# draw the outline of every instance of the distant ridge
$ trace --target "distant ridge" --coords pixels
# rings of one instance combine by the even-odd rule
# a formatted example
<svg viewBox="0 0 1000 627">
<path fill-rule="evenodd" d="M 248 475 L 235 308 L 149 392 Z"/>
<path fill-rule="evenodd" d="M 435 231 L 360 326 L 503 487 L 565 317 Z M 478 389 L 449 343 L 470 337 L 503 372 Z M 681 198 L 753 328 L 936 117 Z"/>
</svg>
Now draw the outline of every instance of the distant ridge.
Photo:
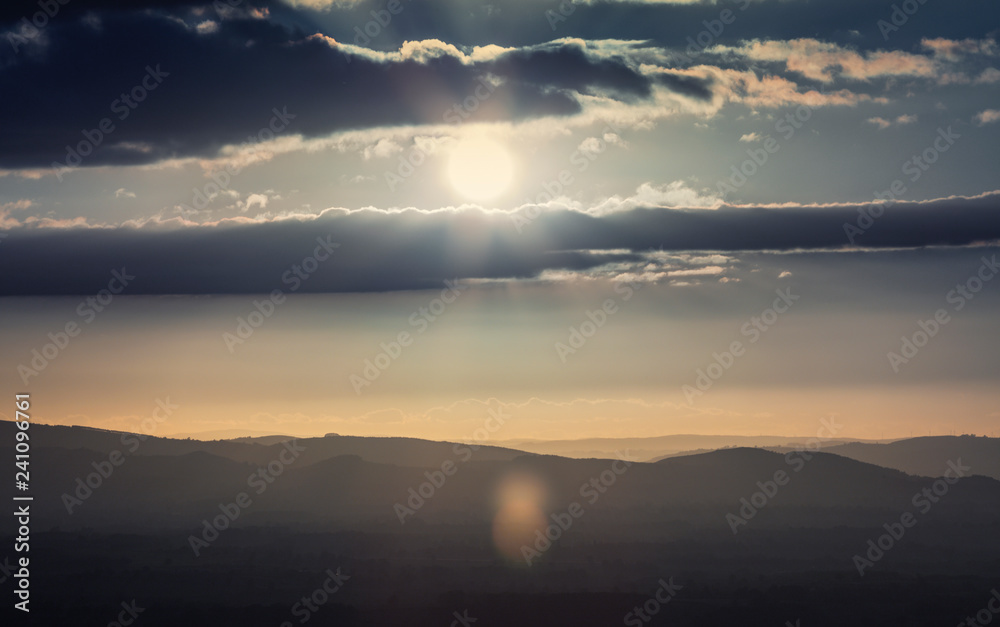
<svg viewBox="0 0 1000 627">
<path fill-rule="evenodd" d="M 1000 439 L 981 436 L 964 435 L 960 436 L 925 436 L 885 443 L 853 442 L 835 445 L 824 449 L 825 451 L 860 461 L 900 470 L 909 474 L 925 476 L 938 476 L 945 470 L 947 461 L 962 458 L 964 463 L 971 466 L 975 474 L 987 476 L 1000 480 Z"/>
<path fill-rule="evenodd" d="M 707 451 L 730 447 L 787 447 L 804 446 L 813 436 L 787 436 L 765 435 L 754 436 L 677 434 L 642 438 L 592 438 L 553 440 L 548 441 L 527 439 L 500 441 L 498 445 L 535 453 L 557 455 L 576 458 L 613 457 L 616 450 L 629 449 L 634 458 L 640 461 L 656 461 L 666 457 L 698 451 Z M 860 441 L 853 438 L 834 438 L 823 440 L 821 444 L 824 448 L 838 444 Z"/>
</svg>

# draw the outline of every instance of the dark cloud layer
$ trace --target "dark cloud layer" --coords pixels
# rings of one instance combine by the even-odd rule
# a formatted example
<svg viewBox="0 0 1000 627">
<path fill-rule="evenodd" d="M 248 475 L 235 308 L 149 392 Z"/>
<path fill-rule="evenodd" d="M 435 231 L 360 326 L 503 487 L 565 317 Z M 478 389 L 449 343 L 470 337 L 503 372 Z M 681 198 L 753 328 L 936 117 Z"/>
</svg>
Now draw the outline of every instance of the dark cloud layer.
<svg viewBox="0 0 1000 627">
<path fill-rule="evenodd" d="M 0 245 L 0 295 L 89 294 L 106 287 L 112 271 L 124 267 L 137 278 L 128 290 L 134 294 L 261 293 L 284 287 L 281 274 L 313 253 L 319 237 L 341 244 L 301 287 L 301 292 L 366 292 L 433 288 L 450 278 L 531 278 L 548 269 L 586 270 L 613 261 L 636 261 L 641 251 L 834 249 L 850 247 L 844 224 L 857 225 L 861 206 L 764 208 L 726 207 L 717 210 L 641 209 L 600 217 L 571 212 L 544 213 L 519 230 L 510 216 L 475 212 L 422 214 L 417 212 L 328 214 L 312 221 L 287 220 L 249 225 L 191 227 L 173 230 L 137 229 L 15 229 Z M 863 234 L 855 234 L 855 245 L 872 248 L 958 246 L 1000 239 L 1000 193 L 972 199 L 949 199 L 920 204 L 902 203 L 888 208 Z"/>
<path fill-rule="evenodd" d="M 508 46 L 526 46 L 566 36 L 592 40 L 615 39 L 647 40 L 682 51 L 707 28 L 705 22 L 713 23 L 726 8 L 736 17 L 720 30 L 716 23 L 711 43 L 736 44 L 741 40 L 754 38 L 771 39 L 816 38 L 866 49 L 915 49 L 923 37 L 980 38 L 995 32 L 1000 21 L 1000 5 L 979 0 L 928 1 L 919 4 L 919 10 L 907 16 L 906 22 L 886 40 L 878 26 L 879 20 L 889 20 L 895 5 L 903 5 L 902 0 L 769 0 L 707 1 L 687 4 L 605 1 L 573 4 L 573 11 L 563 20 L 550 20 L 545 11 L 557 11 L 562 0 L 492 0 L 480 3 L 467 0 L 437 0 L 425 2 L 402 0 L 404 8 L 369 44 L 377 49 L 394 49 L 404 40 L 437 38 L 459 45 L 481 45 L 485 42 Z M 362 27 L 373 18 L 369 12 L 384 9 L 387 0 L 362 0 L 354 6 L 311 14 L 330 36 L 352 42 L 356 36 L 355 27 Z"/>
<path fill-rule="evenodd" d="M 123 5 L 102 0 L 71 0 L 30 43 L 0 46 L 0 122 L 0 169 L 39 168 L 66 161 L 68 146 L 76 146 L 107 117 L 116 127 L 81 165 L 150 163 L 173 157 L 214 155 L 220 146 L 244 141 L 267 124 L 272 107 L 285 107 L 297 117 L 287 132 L 315 136 L 343 130 L 392 125 L 442 123 L 445 111 L 474 94 L 480 77 L 491 72 L 505 81 L 470 120 L 516 120 L 547 115 L 572 115 L 582 110 L 578 96 L 602 91 L 628 102 L 650 96 L 652 81 L 623 60 L 595 57 L 575 42 L 546 43 L 558 38 L 635 39 L 684 53 L 703 31 L 711 31 L 707 44 L 733 44 L 751 38 L 817 37 L 863 49 L 885 48 L 912 51 L 924 37 L 984 37 L 1000 20 L 1000 6 L 961 0 L 950 4 L 928 2 L 885 42 L 876 24 L 891 14 L 891 5 L 860 0 L 805 0 L 683 5 L 612 2 L 574 4 L 572 14 L 552 28 L 544 13 L 558 4 L 499 0 L 490 9 L 461 0 L 402 3 L 403 10 L 362 44 L 375 49 L 397 50 L 404 41 L 437 38 L 449 44 L 469 46 L 495 43 L 519 47 L 495 59 L 466 65 L 451 57 L 383 63 L 348 53 L 312 35 L 319 32 L 351 44 L 386 3 L 374 0 L 321 12 L 292 8 L 279 2 L 234 2 L 238 9 L 218 9 L 229 4 L 169 0 L 141 0 Z M 147 65 L 160 68 L 170 76 L 124 120 L 111 103 L 142 81 Z M 656 79 L 660 85 L 693 98 L 710 98 L 711 84 L 677 74 L 663 74 Z M 18 31 L 20 19 L 39 11 L 37 2 L 19 1 L 4 4 L 0 16 L 7 38 Z M 219 21 L 218 31 L 198 34 L 192 26 L 208 18 Z M 723 8 L 737 16 L 722 29 L 716 22 Z M 707 61 L 708 54 L 674 60 L 681 66 Z M 267 8 L 267 19 L 248 19 L 253 7 Z"/>
<path fill-rule="evenodd" d="M 176 22 L 149 15 L 105 17 L 98 29 L 81 23 L 50 26 L 50 41 L 43 49 L 20 57 L 0 71 L 0 92 L 20 95 L 0 100 L 0 117 L 7 124 L 0 148 L 0 168 L 43 167 L 66 160 L 67 145 L 75 146 L 104 119 L 109 117 L 116 127 L 85 159 L 83 165 L 147 163 L 173 157 L 212 155 L 222 145 L 244 141 L 267 124 L 274 106 L 297 116 L 286 132 L 317 136 L 337 131 L 388 125 L 445 123 L 445 112 L 474 94 L 484 74 L 498 75 L 505 81 L 479 105 L 470 120 L 519 119 L 545 115 L 569 115 L 581 110 L 574 92 L 609 91 L 625 97 L 645 97 L 651 92 L 647 79 L 619 61 L 592 60 L 576 44 L 515 51 L 493 60 L 468 65 L 448 54 L 423 61 L 381 62 L 350 54 L 326 42 L 264 20 L 226 20 L 214 34 L 200 35 Z M 125 119 L 112 102 L 142 80 L 149 65 L 169 75 Z"/>
</svg>

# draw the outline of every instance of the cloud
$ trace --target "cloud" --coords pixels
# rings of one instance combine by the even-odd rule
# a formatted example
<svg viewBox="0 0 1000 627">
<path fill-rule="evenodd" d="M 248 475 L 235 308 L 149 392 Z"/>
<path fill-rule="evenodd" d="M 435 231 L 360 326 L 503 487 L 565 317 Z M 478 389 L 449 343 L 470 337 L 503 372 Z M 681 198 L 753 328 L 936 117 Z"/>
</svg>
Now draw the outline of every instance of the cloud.
<svg viewBox="0 0 1000 627">
<path fill-rule="evenodd" d="M 881 117 L 873 117 L 866 120 L 869 123 L 878 126 L 881 131 L 893 125 L 906 125 L 916 123 L 918 119 L 917 114 L 903 114 L 891 121 Z"/>
<path fill-rule="evenodd" d="M 739 139 L 740 142 L 749 143 L 760 142 L 763 138 L 761 134 L 756 132 L 753 132 L 748 134 L 743 134 Z"/>
<path fill-rule="evenodd" d="M 25 210 L 33 206 L 34 203 L 29 199 L 18 199 L 20 200 L 0 203 L 0 229 L 11 228 L 15 228 L 21 224 L 20 220 L 14 218 L 10 216 L 11 213 Z M 0 230 L 0 234 L 6 239 L 7 234 Z"/>
<path fill-rule="evenodd" d="M 214 21 L 210 20 L 206 20 L 197 24 L 196 29 L 196 33 L 203 35 L 212 34 L 218 31 L 219 27 L 218 23 Z"/>
<path fill-rule="evenodd" d="M 648 182 L 641 184 L 633 195 L 627 197 L 613 196 L 593 206 L 586 211 L 595 215 L 604 215 L 617 212 L 630 210 L 639 207 L 677 207 L 714 209 L 722 204 L 722 200 L 708 190 L 700 192 L 690 187 L 683 181 L 675 181 L 664 185 L 658 185 Z"/>
<path fill-rule="evenodd" d="M 241 211 L 247 212 L 255 207 L 262 209 L 266 208 L 268 201 L 268 196 L 263 194 L 253 193 L 248 196 L 241 207 Z"/>
<path fill-rule="evenodd" d="M 92 294 L 105 287 L 111 271 L 124 268 L 137 279 L 128 287 L 132 294 L 264 293 L 287 287 L 282 274 L 323 248 L 323 242 L 340 244 L 299 289 L 304 292 L 374 292 L 436 288 L 446 279 L 513 281 L 538 279 L 544 272 L 583 272 L 614 264 L 641 269 L 658 255 L 679 255 L 687 251 L 787 251 L 972 245 L 1000 240 L 1000 191 L 973 197 L 959 197 L 886 205 L 877 227 L 857 236 L 854 245 L 847 238 L 844 224 L 855 224 L 863 204 L 722 206 L 714 210 L 643 207 L 602 215 L 573 211 L 544 211 L 519 231 L 516 215 L 475 209 L 426 212 L 407 210 L 397 212 L 328 210 L 318 215 L 229 220 L 209 225 L 180 226 L 178 221 L 141 227 L 87 228 L 83 220 L 21 220 L 19 228 L 8 228 L 0 263 L 0 295 Z M 680 188 L 648 186 L 636 196 L 691 192 Z M 650 273 L 684 269 L 672 260 L 656 264 Z M 699 265 L 725 267 L 707 254 Z M 483 243 L 470 248 L 470 240 Z"/>
<path fill-rule="evenodd" d="M 363 151 L 363 159 L 368 160 L 376 158 L 385 158 L 390 157 L 403 151 L 403 147 L 389 139 L 384 138 L 379 140 L 373 145 L 365 147 Z"/>
<path fill-rule="evenodd" d="M 798 84 L 786 78 L 772 75 L 759 76 L 753 71 L 716 68 L 712 66 L 699 66 L 696 70 L 701 70 L 715 75 L 718 83 L 716 93 L 719 97 L 729 101 L 742 103 L 753 108 L 777 108 L 792 105 L 803 105 L 808 107 L 843 106 L 854 106 L 862 102 L 881 101 L 867 94 L 859 94 L 846 89 L 826 92 L 821 92 L 816 90 L 800 91 Z"/>
<path fill-rule="evenodd" d="M 215 157 L 221 148 L 238 144 L 266 129 L 275 109 L 291 115 L 283 135 L 316 138 L 350 130 L 411 125 L 443 125 L 455 118 L 466 122 L 517 121 L 579 114 L 587 97 L 633 102 L 651 99 L 653 80 L 621 58 L 604 57 L 581 40 L 564 40 L 520 48 L 482 47 L 467 53 L 440 40 L 409 41 L 396 52 L 382 53 L 339 43 L 326 36 L 309 36 L 266 19 L 221 20 L 209 37 L 155 12 L 105 15 L 98 30 L 75 23 L 62 25 L 40 59 L 23 56 L 7 59 L 0 75 L 0 91 L 11 93 L 30 82 L 35 99 L 49 103 L 45 108 L 33 107 L 28 100 L 11 98 L 0 100 L 0 116 L 19 123 L 7 130 L 0 151 L 0 169 L 46 168 L 66 160 L 69 149 L 86 140 L 80 129 L 96 129 L 106 119 L 115 127 L 84 157 L 82 166 L 144 164 L 187 157 Z M 121 96 L 142 82 L 146 64 L 165 73 L 161 84 L 133 109 L 122 106 Z M 137 59 L 136 63 L 120 63 L 122 58 Z M 191 103 L 199 103 L 193 116 Z M 67 90 L 77 95 L 66 99 Z"/>
<path fill-rule="evenodd" d="M 916 76 L 929 77 L 934 76 L 936 67 L 932 59 L 922 55 L 916 55 L 900 51 L 876 51 L 860 53 L 833 43 L 820 41 L 815 39 L 804 38 L 787 41 L 769 41 L 753 40 L 739 47 L 717 46 L 714 50 L 739 54 L 752 60 L 783 63 L 788 71 L 798 73 L 811 80 L 829 83 L 837 76 L 851 80 L 866 81 L 879 77 L 904 76 Z"/>
<path fill-rule="evenodd" d="M 950 62 L 956 62 L 969 55 L 997 56 L 998 52 L 997 42 L 993 39 L 987 39 L 979 40 L 968 38 L 961 40 L 955 40 L 944 38 L 936 38 L 932 39 L 924 39 L 920 42 L 922 47 L 932 51 L 935 55 L 943 58 Z"/>
<path fill-rule="evenodd" d="M 130 191 L 125 188 L 118 188 L 115 192 L 115 198 L 132 198 L 132 199 L 136 198 L 136 194 Z"/>
<path fill-rule="evenodd" d="M 627 147 L 628 143 L 624 140 L 617 133 L 607 132 L 599 137 L 588 137 L 581 141 L 577 148 L 581 152 L 593 154 L 593 155 L 602 154 L 607 148 L 607 146 L 612 145 L 622 147 Z"/>
<path fill-rule="evenodd" d="M 34 203 L 28 199 L 22 199 L 15 201 L 11 201 L 0 204 L 0 212 L 21 211 L 30 208 Z"/>
<path fill-rule="evenodd" d="M 706 267 L 691 269 L 668 271 L 668 275 L 672 277 L 677 276 L 709 276 L 722 274 L 726 269 L 720 266 L 706 266 Z"/>
<path fill-rule="evenodd" d="M 328 10 L 334 7 L 345 7 L 349 8 L 362 3 L 362 0 L 288 0 L 289 4 L 295 7 L 301 7 L 314 10 Z"/>
<path fill-rule="evenodd" d="M 311 11 L 302 12 L 279 4 L 234 9 L 194 2 L 137 0 L 135 8 L 157 7 L 149 11 L 123 11 L 107 0 L 76 0 L 62 8 L 67 18 L 91 13 L 99 17 L 100 29 L 73 19 L 55 21 L 45 31 L 52 36 L 41 55 L 0 53 L 0 90 L 11 93 L 31 81 L 39 99 L 50 104 L 43 111 L 20 98 L 0 101 L 0 116 L 17 121 L 0 148 L 0 170 L 39 170 L 66 159 L 68 149 L 83 140 L 81 129 L 94 129 L 107 117 L 116 127 L 83 162 L 83 166 L 153 164 L 188 158 L 211 159 L 263 129 L 276 106 L 296 116 L 282 134 L 307 141 L 360 130 L 441 125 L 456 107 L 472 101 L 475 111 L 460 110 L 463 121 L 522 123 L 540 119 L 564 120 L 585 114 L 587 105 L 615 103 L 641 117 L 643 108 L 714 114 L 730 101 L 757 109 L 789 106 L 845 106 L 884 101 L 885 97 L 840 89 L 821 93 L 755 67 L 763 62 L 783 63 L 787 71 L 828 84 L 837 77 L 864 82 L 876 77 L 934 76 L 940 64 L 967 49 L 989 52 L 989 41 L 928 40 L 927 54 L 849 48 L 840 43 L 813 38 L 763 39 L 728 46 L 725 32 L 704 59 L 721 60 L 719 65 L 699 65 L 676 56 L 670 47 L 690 34 L 679 26 L 670 46 L 648 36 L 629 38 L 633 23 L 586 20 L 584 13 L 606 11 L 616 15 L 718 15 L 714 4 L 619 2 L 577 6 L 580 29 L 589 33 L 542 43 L 544 37 L 529 38 L 532 43 L 513 44 L 522 35 L 510 33 L 499 44 L 474 45 L 489 39 L 476 28 L 460 35 L 434 35 L 420 20 L 430 8 L 406 3 L 408 29 L 383 29 L 376 49 L 355 45 L 353 26 L 373 8 L 385 6 L 373 1 L 323 3 L 337 19 L 316 25 Z M 126 119 L 117 119 L 108 104 L 138 83 L 147 62 L 170 74 Z M 392 144 L 376 145 L 363 151 L 363 158 L 374 159 L 393 151 Z M 782 3 L 760 2 L 753 10 L 776 11 Z M 979 68 L 981 81 L 994 81 L 999 73 Z M 648 18 L 635 20 L 638 31 L 647 28 Z M 67 90 L 81 95 L 76 99 L 63 98 Z M 523 31 L 528 20 L 513 18 Z M 191 102 L 198 102 L 198 115 L 192 115 Z M 552 36 L 544 19 L 537 25 Z M 121 58 L 136 59 L 136 64 L 121 64 Z M 441 25 L 446 33 L 457 25 Z"/>
<path fill-rule="evenodd" d="M 976 78 L 975 82 L 981 84 L 992 84 L 1000 82 L 1000 70 L 991 67 L 986 69 Z"/>
<path fill-rule="evenodd" d="M 987 109 L 975 115 L 973 119 L 980 126 L 997 122 L 1000 118 L 1000 110 L 992 109 Z"/>
</svg>

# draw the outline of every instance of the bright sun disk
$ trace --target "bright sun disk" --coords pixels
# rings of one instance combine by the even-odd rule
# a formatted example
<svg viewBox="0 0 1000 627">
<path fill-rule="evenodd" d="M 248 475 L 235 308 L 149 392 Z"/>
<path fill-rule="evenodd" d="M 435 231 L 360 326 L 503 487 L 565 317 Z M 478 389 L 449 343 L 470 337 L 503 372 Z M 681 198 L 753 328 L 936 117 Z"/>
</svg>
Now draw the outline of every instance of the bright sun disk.
<svg viewBox="0 0 1000 627">
<path fill-rule="evenodd" d="M 514 173 L 513 162 L 509 152 L 502 144 L 484 137 L 463 138 L 451 152 L 447 167 L 448 178 L 454 189 L 462 195 L 472 200 L 481 201 L 491 200 L 501 195 L 509 186 L 512 181 Z"/>
</svg>

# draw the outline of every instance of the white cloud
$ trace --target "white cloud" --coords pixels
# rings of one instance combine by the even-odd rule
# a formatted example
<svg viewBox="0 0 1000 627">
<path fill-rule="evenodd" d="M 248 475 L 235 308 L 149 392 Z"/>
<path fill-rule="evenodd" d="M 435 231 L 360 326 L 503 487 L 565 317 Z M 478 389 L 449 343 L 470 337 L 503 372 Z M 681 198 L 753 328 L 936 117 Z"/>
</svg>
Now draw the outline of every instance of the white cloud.
<svg viewBox="0 0 1000 627">
<path fill-rule="evenodd" d="M 366 146 L 363 151 L 363 159 L 370 160 L 374 158 L 388 158 L 403 151 L 403 147 L 390 139 L 383 138 L 378 141 L 374 145 Z"/>
<path fill-rule="evenodd" d="M 590 213 L 599 215 L 632 209 L 636 207 L 673 207 L 715 209 L 721 205 L 722 201 L 719 197 L 708 191 L 700 192 L 690 187 L 683 181 L 675 181 L 668 184 L 658 186 L 648 182 L 641 184 L 633 195 L 626 198 L 616 195 L 605 200 L 590 209 Z"/>
<path fill-rule="evenodd" d="M 246 212 L 254 207 L 258 207 L 262 209 L 266 208 L 269 199 L 265 194 L 253 193 L 247 197 L 246 201 L 240 203 L 241 211 Z"/>
<path fill-rule="evenodd" d="M 748 134 L 743 134 L 739 139 L 740 142 L 749 143 L 757 142 L 761 141 L 762 137 L 761 133 L 753 132 Z"/>
<path fill-rule="evenodd" d="M 115 198 L 136 198 L 136 194 L 130 191 L 125 188 L 120 188 L 115 191 Z"/>
<path fill-rule="evenodd" d="M 586 137 L 578 146 L 578 150 L 582 152 L 594 155 L 604 153 L 609 145 L 614 145 L 622 147 L 627 147 L 627 143 L 617 134 L 612 132 L 608 132 L 599 137 Z"/>
<path fill-rule="evenodd" d="M 620 137 L 617 133 L 608 132 L 603 135 L 604 142 L 610 145 L 616 145 L 622 147 L 628 147 L 628 143 Z"/>
<path fill-rule="evenodd" d="M 668 275 L 672 277 L 677 276 L 711 276 L 721 274 L 725 272 L 725 268 L 718 266 L 706 266 L 700 268 L 686 269 L 669 271 Z"/>
</svg>

